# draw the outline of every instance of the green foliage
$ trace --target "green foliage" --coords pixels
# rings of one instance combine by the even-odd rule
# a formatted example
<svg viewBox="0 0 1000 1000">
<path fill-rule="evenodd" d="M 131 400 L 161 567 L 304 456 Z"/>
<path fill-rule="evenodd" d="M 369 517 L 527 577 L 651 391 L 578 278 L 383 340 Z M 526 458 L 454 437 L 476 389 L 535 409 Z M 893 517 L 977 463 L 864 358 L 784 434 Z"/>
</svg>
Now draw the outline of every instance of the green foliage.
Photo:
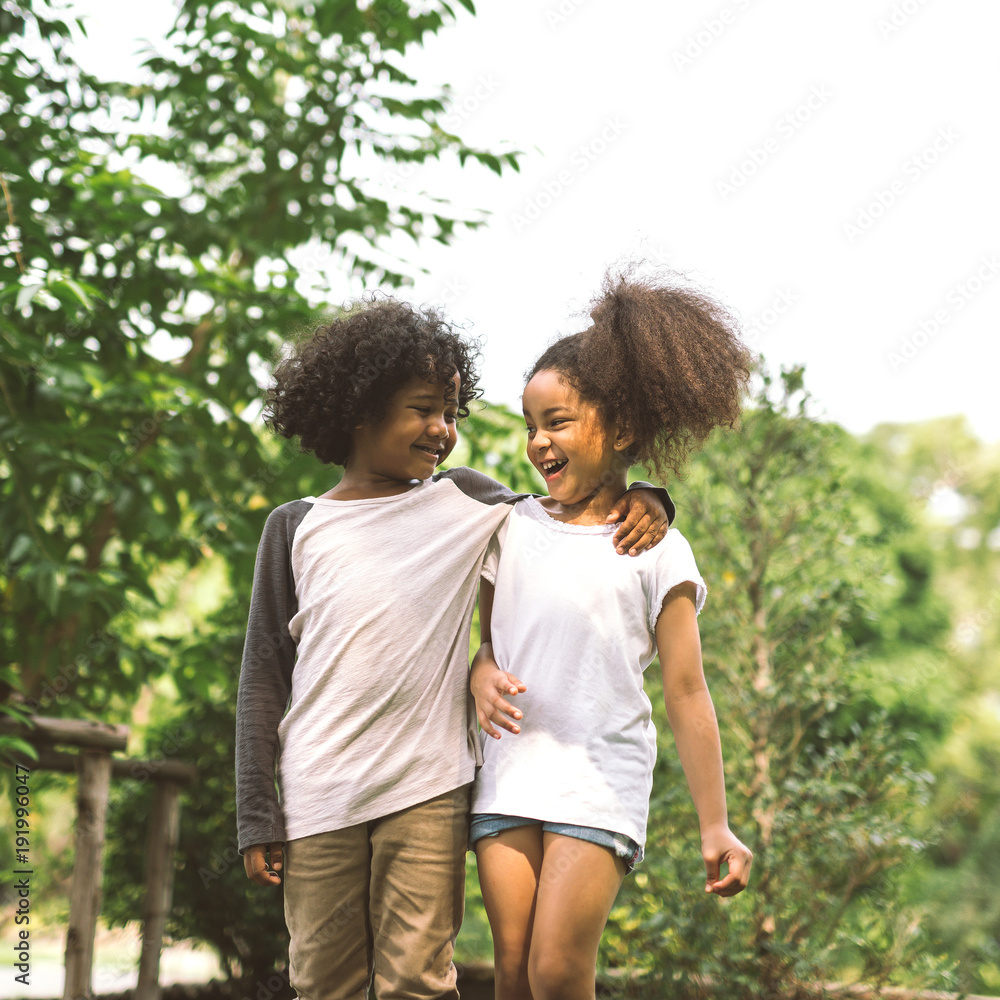
<svg viewBox="0 0 1000 1000">
<path fill-rule="evenodd" d="M 186 794 L 171 934 L 212 942 L 231 972 L 264 980 L 285 961 L 280 897 L 250 887 L 233 855 L 232 710 L 254 552 L 267 511 L 291 497 L 325 492 L 337 475 L 259 430 L 259 382 L 280 341 L 311 322 L 335 270 L 390 288 L 406 282 L 408 266 L 387 250 L 394 235 L 446 241 L 483 219 L 405 184 L 415 166 L 449 155 L 500 173 L 517 165 L 517 153 L 472 149 L 445 128 L 449 92 L 426 92 L 402 70 L 400 55 L 448 23 L 451 4 L 226 2 L 182 2 L 166 55 L 150 52 L 139 86 L 95 80 L 69 58 L 72 17 L 26 0 L 0 5 L 0 398 L 0 549 L 2 560 L 0 715 L 21 719 L 25 710 L 125 720 L 149 683 L 168 677 L 173 705 L 150 732 L 147 752 L 195 761 L 203 779 Z M 604 964 L 669 978 L 678 996 L 703 996 L 706 975 L 747 997 L 835 972 L 873 982 L 938 980 L 941 946 L 963 958 L 964 988 L 1000 990 L 999 914 L 990 891 L 1000 839 L 995 658 L 1000 632 L 997 590 L 1000 460 L 957 420 L 879 429 L 866 443 L 808 418 L 801 370 L 765 387 L 739 431 L 714 436 L 673 495 L 712 592 L 702 623 L 707 669 L 723 727 L 734 828 L 757 852 L 751 891 L 729 902 L 704 897 L 697 827 L 650 671 L 661 741 L 646 863 L 626 884 L 604 940 Z M 118 921 L 137 918 L 150 781 L 116 786 L 104 912 Z M 476 465 L 521 490 L 538 489 L 517 415 L 492 407 L 469 417 L 454 462 Z M 481 954 L 488 935 L 473 882 L 464 941 Z M 46 866 L 61 879 L 69 872 L 66 852 Z M 957 494 L 958 516 L 934 513 Z M 26 745 L 0 735 L 0 753 Z"/>
<path fill-rule="evenodd" d="M 697 823 L 652 676 L 650 687 L 661 735 L 646 861 L 620 895 L 605 942 L 606 963 L 671 979 L 676 996 L 707 997 L 706 982 L 726 982 L 732 996 L 765 997 L 840 973 L 867 982 L 911 981 L 915 936 L 895 923 L 896 872 L 922 849 L 917 809 L 927 796 L 928 775 L 916 767 L 921 755 L 863 683 L 858 658 L 886 643 L 877 624 L 915 596 L 910 581 L 921 566 L 897 580 L 900 559 L 884 545 L 885 497 L 871 486 L 852 439 L 839 428 L 810 420 L 800 370 L 773 386 L 768 378 L 738 431 L 716 434 L 693 461 L 684 489 L 675 489 L 679 523 L 710 582 L 710 598 L 701 622 L 705 665 L 722 728 L 733 828 L 756 852 L 751 888 L 728 902 L 705 896 Z M 904 512 L 894 510 L 895 519 L 909 538 Z"/>
<path fill-rule="evenodd" d="M 940 832 L 918 868 L 911 874 L 906 887 L 907 900 L 926 911 L 926 926 L 943 948 L 959 960 L 961 987 L 974 993 L 991 995 L 1000 991 L 1000 913 L 995 892 L 1000 825 L 1000 701 L 994 689 L 961 705 L 954 724 L 931 755 L 930 766 L 936 777 L 933 795 L 927 807 Z"/>
<path fill-rule="evenodd" d="M 906 899 L 926 912 L 925 925 L 942 947 L 959 961 L 960 987 L 976 994 L 1000 993 L 1000 919 L 990 887 L 997 881 L 990 873 L 1000 850 L 1000 784 L 1000 695 L 996 666 L 1000 637 L 1000 598 L 996 584 L 1000 568 L 1000 448 L 979 443 L 960 416 L 910 425 L 882 425 L 868 437 L 881 457 L 880 469 L 885 487 L 910 498 L 921 508 L 922 521 L 933 548 L 937 590 L 948 605 L 955 624 L 945 648 L 946 661 L 936 673 L 920 669 L 919 658 L 896 659 L 894 671 L 883 670 L 885 690 L 895 684 L 898 698 L 922 712 L 930 705 L 945 705 L 949 724 L 930 733 L 927 765 L 937 778 L 924 822 L 934 823 L 939 831 L 928 852 L 906 881 Z"/>
<path fill-rule="evenodd" d="M 977 706 L 964 715 L 932 761 L 938 781 L 930 807 L 943 830 L 940 836 L 907 887 L 910 900 L 927 910 L 927 927 L 949 952 L 960 959 L 961 987 L 977 993 L 996 993 L 1000 988 L 1000 906 L 993 888 L 1000 877 L 997 848 L 1000 843 L 1000 790 L 996 777 L 1000 770 L 1000 715 L 995 697 Z"/>
<path fill-rule="evenodd" d="M 37 712 L 124 719 L 145 681 L 179 668 L 173 643 L 148 636 L 141 626 L 164 607 L 156 579 L 166 565 L 194 569 L 217 553 L 236 579 L 249 576 L 271 484 L 297 481 L 295 460 L 259 434 L 252 423 L 259 406 L 258 378 L 281 340 L 309 322 L 337 270 L 392 288 L 406 281 L 406 265 L 387 254 L 382 245 L 398 234 L 449 241 L 460 226 L 477 226 L 482 217 L 457 214 L 443 200 L 394 188 L 391 173 L 448 154 L 498 170 L 516 165 L 516 154 L 474 150 L 442 127 L 449 95 L 425 92 L 400 69 L 399 55 L 448 23 L 449 5 L 327 3 L 295 7 L 260 0 L 252 4 L 184 2 L 168 40 L 169 55 L 148 54 L 145 83 L 135 86 L 95 80 L 72 62 L 66 43 L 78 27 L 70 16 L 27 2 L 2 8 L 7 30 L 0 35 L 0 168 L 4 240 L 0 247 L 0 396 L 0 549 L 3 559 L 3 644 L 14 671 L 1 679 Z M 184 666 L 199 693 L 233 667 L 215 655 Z"/>
</svg>

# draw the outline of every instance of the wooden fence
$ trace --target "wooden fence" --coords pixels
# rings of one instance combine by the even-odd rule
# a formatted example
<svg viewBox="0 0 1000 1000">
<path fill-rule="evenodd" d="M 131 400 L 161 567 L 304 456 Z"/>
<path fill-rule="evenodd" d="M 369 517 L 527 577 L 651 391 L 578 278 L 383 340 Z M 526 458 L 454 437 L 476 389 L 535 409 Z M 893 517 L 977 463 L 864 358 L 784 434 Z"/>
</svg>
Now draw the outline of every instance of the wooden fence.
<svg viewBox="0 0 1000 1000">
<path fill-rule="evenodd" d="M 7 720 L 0 721 L 0 732 L 19 736 L 37 749 L 38 761 L 22 757 L 18 761 L 29 768 L 77 774 L 75 849 L 65 953 L 65 975 L 63 1000 L 78 1000 L 92 995 L 92 974 L 96 928 L 100 910 L 106 818 L 111 778 L 154 781 L 154 799 L 147 832 L 142 946 L 138 982 L 132 1000 L 160 1000 L 159 967 L 165 924 L 172 905 L 173 861 L 179 830 L 181 788 L 197 779 L 195 767 L 171 760 L 149 761 L 112 755 L 126 748 L 129 727 L 77 720 L 32 717 L 30 727 L 15 726 Z M 72 747 L 71 753 L 59 747 Z"/>
<path fill-rule="evenodd" d="M 0 733 L 15 734 L 31 743 L 38 750 L 38 761 L 21 760 L 28 768 L 77 773 L 78 781 L 74 863 L 65 954 L 65 981 L 62 1000 L 79 1000 L 92 995 L 92 972 L 95 936 L 100 907 L 106 816 L 111 778 L 154 781 L 154 801 L 147 832 L 142 951 L 137 988 L 129 993 L 133 1000 L 160 1000 L 159 967 L 165 924 L 172 904 L 173 858 L 176 849 L 180 815 L 179 795 L 183 786 L 197 779 L 195 767 L 171 760 L 150 761 L 111 755 L 126 748 L 129 727 L 90 722 L 33 717 L 31 728 L 18 727 L 0 719 Z M 815 996 L 841 1000 L 1000 1000 L 996 997 L 829 983 L 815 986 Z M 462 968 L 460 982 L 464 1000 L 482 1000 L 493 995 L 492 966 L 477 963 Z M 620 997 L 624 984 L 610 976 L 599 983 L 598 997 Z M 725 999 L 725 988 L 705 982 L 706 993 Z M 57 747 L 74 747 L 76 752 L 67 752 Z"/>
</svg>

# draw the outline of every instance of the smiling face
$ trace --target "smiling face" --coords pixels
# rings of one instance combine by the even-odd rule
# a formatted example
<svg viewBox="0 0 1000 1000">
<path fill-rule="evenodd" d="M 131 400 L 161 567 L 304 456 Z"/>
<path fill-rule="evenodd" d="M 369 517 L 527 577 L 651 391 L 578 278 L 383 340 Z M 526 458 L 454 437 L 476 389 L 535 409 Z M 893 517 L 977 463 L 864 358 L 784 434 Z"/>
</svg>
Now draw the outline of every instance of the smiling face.
<svg viewBox="0 0 1000 1000">
<path fill-rule="evenodd" d="M 558 371 L 544 370 L 534 375 L 525 388 L 522 399 L 528 435 L 526 453 L 545 481 L 550 496 L 567 508 L 589 500 L 600 501 L 608 495 L 608 510 L 624 488 L 628 466 L 622 455 L 632 440 L 605 423 L 596 405 L 586 400 Z"/>
<path fill-rule="evenodd" d="M 405 482 L 430 478 L 439 462 L 446 458 L 457 442 L 457 421 L 459 378 L 457 373 L 446 383 L 431 383 L 418 378 L 412 379 L 394 393 L 383 418 L 376 424 L 359 426 L 355 431 L 345 472 L 349 472 L 352 480 L 363 478 L 372 483 Z"/>
</svg>

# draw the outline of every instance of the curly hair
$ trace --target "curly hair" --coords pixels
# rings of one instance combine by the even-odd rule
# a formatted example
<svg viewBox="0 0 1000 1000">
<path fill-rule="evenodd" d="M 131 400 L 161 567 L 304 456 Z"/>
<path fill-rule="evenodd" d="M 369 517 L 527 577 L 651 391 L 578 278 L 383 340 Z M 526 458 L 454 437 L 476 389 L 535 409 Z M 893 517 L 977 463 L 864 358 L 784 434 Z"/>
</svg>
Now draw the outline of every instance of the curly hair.
<svg viewBox="0 0 1000 1000">
<path fill-rule="evenodd" d="M 582 332 L 563 337 L 546 350 L 527 374 L 527 380 L 542 370 L 558 371 L 587 400 L 596 405 L 605 423 L 627 427 L 635 439 L 627 455 L 631 461 L 648 464 L 661 473 L 668 468 L 679 474 L 690 452 L 702 442 L 716 425 L 732 426 L 739 415 L 755 359 L 740 339 L 738 323 L 725 307 L 701 291 L 684 283 L 680 274 L 662 269 L 653 277 L 635 277 L 636 264 L 607 272 L 600 294 L 591 301 L 590 316 L 594 324 Z"/>
<path fill-rule="evenodd" d="M 314 453 L 321 462 L 344 465 L 348 459 L 354 429 L 360 424 L 376 424 L 384 417 L 393 394 L 413 377 L 436 383 L 445 382 L 459 373 L 458 415 L 465 418 L 469 413 L 469 403 L 481 395 L 476 368 L 478 345 L 459 336 L 441 315 L 432 309 L 420 309 L 388 297 L 372 298 L 355 303 L 351 309 L 294 344 L 291 353 L 276 365 L 273 375 L 275 385 L 268 390 L 264 414 L 266 424 L 286 438 L 299 437 L 302 451 Z"/>
</svg>

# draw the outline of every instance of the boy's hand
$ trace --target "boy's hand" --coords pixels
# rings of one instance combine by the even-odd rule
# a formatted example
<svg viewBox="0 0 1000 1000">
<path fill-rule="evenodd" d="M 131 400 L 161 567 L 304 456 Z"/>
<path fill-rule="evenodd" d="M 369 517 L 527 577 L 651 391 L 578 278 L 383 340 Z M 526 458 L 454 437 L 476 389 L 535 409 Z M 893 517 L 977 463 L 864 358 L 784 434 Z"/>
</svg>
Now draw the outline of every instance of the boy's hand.
<svg viewBox="0 0 1000 1000">
<path fill-rule="evenodd" d="M 281 877 L 277 873 L 283 868 L 283 849 L 284 845 L 281 841 L 268 844 L 255 845 L 244 849 L 244 864 L 247 877 L 252 881 L 261 885 L 277 885 L 281 883 Z M 269 854 L 270 865 L 266 859 Z"/>
<path fill-rule="evenodd" d="M 729 829 L 725 828 L 715 831 L 708 831 L 702 837 L 702 850 L 706 871 L 706 882 L 705 891 L 725 897 L 733 896 L 746 888 L 749 880 L 753 857 L 751 851 L 736 838 Z M 728 872 L 724 878 L 720 879 L 720 866 L 724 863 L 728 865 Z"/>
<path fill-rule="evenodd" d="M 496 725 L 517 735 L 521 729 L 514 720 L 520 720 L 523 714 L 506 700 L 506 696 L 512 696 L 526 691 L 526 685 L 512 674 L 499 669 L 494 660 L 477 657 L 478 661 L 471 671 L 470 688 L 475 699 L 478 720 L 481 727 L 490 736 L 499 739 L 501 735 Z"/>
<path fill-rule="evenodd" d="M 666 536 L 669 525 L 666 509 L 655 490 L 645 489 L 635 489 L 627 492 L 621 496 L 607 518 L 606 523 L 613 523 L 624 520 L 613 539 L 618 553 L 623 555 L 626 551 L 633 556 L 645 549 L 656 545 Z"/>
</svg>

